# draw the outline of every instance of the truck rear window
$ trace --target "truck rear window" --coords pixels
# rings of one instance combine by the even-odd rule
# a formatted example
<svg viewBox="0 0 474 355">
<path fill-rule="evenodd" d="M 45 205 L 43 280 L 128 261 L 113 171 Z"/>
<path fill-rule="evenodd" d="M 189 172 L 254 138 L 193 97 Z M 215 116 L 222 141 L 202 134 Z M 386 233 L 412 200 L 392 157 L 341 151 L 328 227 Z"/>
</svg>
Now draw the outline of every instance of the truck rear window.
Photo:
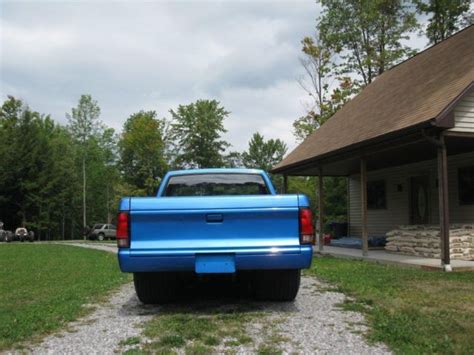
<svg viewBox="0 0 474 355">
<path fill-rule="evenodd" d="M 195 174 L 175 176 L 170 178 L 164 192 L 164 196 L 176 197 L 183 196 L 211 196 L 234 195 L 263 195 L 270 194 L 262 176 L 257 174 L 228 174 L 230 173 L 220 174 Z"/>
</svg>

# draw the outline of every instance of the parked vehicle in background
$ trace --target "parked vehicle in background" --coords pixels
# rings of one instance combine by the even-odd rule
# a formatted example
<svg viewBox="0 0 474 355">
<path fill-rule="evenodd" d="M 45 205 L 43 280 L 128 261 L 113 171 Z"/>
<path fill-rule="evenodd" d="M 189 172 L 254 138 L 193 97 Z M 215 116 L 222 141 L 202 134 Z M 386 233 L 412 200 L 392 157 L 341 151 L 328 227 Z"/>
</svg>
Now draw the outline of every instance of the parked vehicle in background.
<svg viewBox="0 0 474 355">
<path fill-rule="evenodd" d="M 13 238 L 14 241 L 18 241 L 22 242 L 26 241 L 33 242 L 34 240 L 34 234 L 32 231 L 28 232 L 28 230 L 24 227 L 20 227 L 15 230 L 15 232 Z"/>
<path fill-rule="evenodd" d="M 7 242 L 8 240 L 8 236 L 7 231 L 4 230 L 4 224 L 1 220 L 0 223 L 0 242 Z"/>
<path fill-rule="evenodd" d="M 116 238 L 116 229 L 115 225 L 109 224 L 95 224 L 89 234 L 88 238 L 92 240 L 98 240 L 100 241 L 114 239 Z"/>
<path fill-rule="evenodd" d="M 247 279 L 256 298 L 261 300 L 290 301 L 296 297 L 300 283 L 300 270 L 310 266 L 312 258 L 312 245 L 314 241 L 314 229 L 308 197 L 301 195 L 277 195 L 271 181 L 264 171 L 251 169 L 199 169 L 193 170 L 169 172 L 164 178 L 160 186 L 157 197 L 126 197 L 120 201 L 117 230 L 118 255 L 121 271 L 134 273 L 134 284 L 139 299 L 143 304 L 171 302 L 184 292 L 183 287 L 196 275 L 229 274 L 240 280 Z"/>
<path fill-rule="evenodd" d="M 8 230 L 4 230 L 4 223 L 0 221 L 0 242 L 9 242 L 13 240 L 13 238 L 14 234 L 10 231 Z"/>
</svg>

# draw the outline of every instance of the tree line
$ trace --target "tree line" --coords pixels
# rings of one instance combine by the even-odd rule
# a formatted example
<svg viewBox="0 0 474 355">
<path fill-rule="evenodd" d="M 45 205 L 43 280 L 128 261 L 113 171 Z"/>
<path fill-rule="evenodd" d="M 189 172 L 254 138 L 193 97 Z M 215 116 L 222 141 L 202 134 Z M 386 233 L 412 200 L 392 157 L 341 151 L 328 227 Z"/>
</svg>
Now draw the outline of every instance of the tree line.
<svg viewBox="0 0 474 355">
<path fill-rule="evenodd" d="M 89 95 L 82 95 L 77 104 L 66 116 L 68 121 L 66 125 L 57 124 L 50 116 L 36 112 L 19 99 L 9 96 L 0 109 L 0 155 L 4 160 L 0 171 L 0 218 L 5 224 L 5 229 L 13 229 L 23 224 L 33 230 L 39 239 L 73 239 L 81 235 L 85 225 L 113 222 L 119 198 L 123 196 L 147 196 L 154 195 L 164 174 L 171 169 L 218 167 L 241 167 L 269 169 L 282 159 L 288 148 L 280 139 L 266 139 L 256 132 L 249 141 L 248 150 L 242 153 L 230 150 L 231 145 L 222 137 L 226 130 L 223 124 L 230 114 L 217 100 L 199 100 L 170 111 L 170 118 L 158 118 L 156 111 L 140 111 L 129 116 L 119 134 L 100 120 L 100 105 Z"/>
</svg>

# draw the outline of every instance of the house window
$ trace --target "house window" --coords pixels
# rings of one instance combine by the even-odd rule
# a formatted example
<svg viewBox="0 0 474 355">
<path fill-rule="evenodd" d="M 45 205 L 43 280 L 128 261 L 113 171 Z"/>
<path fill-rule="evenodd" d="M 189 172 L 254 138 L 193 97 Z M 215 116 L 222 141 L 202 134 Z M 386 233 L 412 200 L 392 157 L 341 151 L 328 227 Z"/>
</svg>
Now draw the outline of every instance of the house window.
<svg viewBox="0 0 474 355">
<path fill-rule="evenodd" d="M 461 205 L 474 204 L 474 166 L 459 168 L 458 173 L 458 181 L 459 201 Z"/>
<path fill-rule="evenodd" d="M 379 180 L 377 181 L 369 181 L 367 184 L 367 207 L 370 209 L 386 209 L 386 188 L 384 180 Z"/>
</svg>

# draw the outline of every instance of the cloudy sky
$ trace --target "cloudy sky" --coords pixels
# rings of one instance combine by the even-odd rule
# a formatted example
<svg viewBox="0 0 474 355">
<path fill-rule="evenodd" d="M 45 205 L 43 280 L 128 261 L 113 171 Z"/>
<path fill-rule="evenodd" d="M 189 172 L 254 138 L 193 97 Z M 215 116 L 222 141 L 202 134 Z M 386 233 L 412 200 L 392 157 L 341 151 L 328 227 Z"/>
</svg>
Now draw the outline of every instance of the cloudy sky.
<svg viewBox="0 0 474 355">
<path fill-rule="evenodd" d="M 168 110 L 201 98 L 218 100 L 231 114 L 225 123 L 233 150 L 244 150 L 251 135 L 257 131 L 269 138 L 282 138 L 291 148 L 295 146 L 291 123 L 304 112 L 303 103 L 306 97 L 296 81 L 303 73 L 298 59 L 300 55 L 300 39 L 313 33 L 319 10 L 314 0 L 282 1 L 186 1 L 160 2 L 116 1 L 112 2 L 96 1 L 42 2 L 0 1 L 0 93 L 2 101 L 8 94 L 21 98 L 37 111 L 51 114 L 55 120 L 65 123 L 65 115 L 77 102 L 80 94 L 89 93 L 99 102 L 102 109 L 102 121 L 119 131 L 128 115 L 141 109 L 154 110 L 162 117 L 169 117 Z"/>
</svg>

